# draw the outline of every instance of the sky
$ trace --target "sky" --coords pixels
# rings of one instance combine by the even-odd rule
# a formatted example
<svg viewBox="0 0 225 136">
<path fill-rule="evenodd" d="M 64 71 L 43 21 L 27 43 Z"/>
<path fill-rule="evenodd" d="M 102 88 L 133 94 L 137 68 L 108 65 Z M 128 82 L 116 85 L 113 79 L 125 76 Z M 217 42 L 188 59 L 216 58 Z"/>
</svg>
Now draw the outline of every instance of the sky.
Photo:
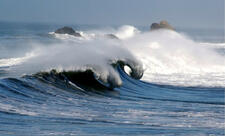
<svg viewBox="0 0 225 136">
<path fill-rule="evenodd" d="M 195 28 L 224 28 L 224 19 L 225 21 L 224 12 L 224 0 L 0 0 L 0 21 L 21 22 L 49 23 L 66 24 L 86 24 L 109 25 L 122 25 L 126 24 L 133 25 L 145 26 L 149 25 L 154 22 L 158 22 L 161 20 L 166 20 L 174 26 L 182 27 Z"/>
</svg>

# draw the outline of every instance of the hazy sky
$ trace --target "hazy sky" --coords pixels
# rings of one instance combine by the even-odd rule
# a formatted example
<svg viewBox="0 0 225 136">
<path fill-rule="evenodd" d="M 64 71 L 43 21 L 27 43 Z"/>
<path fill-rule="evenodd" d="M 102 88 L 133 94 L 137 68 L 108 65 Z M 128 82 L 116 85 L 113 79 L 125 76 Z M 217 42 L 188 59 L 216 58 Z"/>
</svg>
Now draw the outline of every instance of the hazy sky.
<svg viewBox="0 0 225 136">
<path fill-rule="evenodd" d="M 172 25 L 180 27 L 197 27 L 224 28 L 224 0 L 0 0 L 0 20 L 3 21 L 34 22 L 50 22 L 54 23 L 85 24 L 115 25 L 125 24 L 136 25 L 149 25 L 154 22 L 157 22 L 161 20 L 168 20 Z"/>
</svg>

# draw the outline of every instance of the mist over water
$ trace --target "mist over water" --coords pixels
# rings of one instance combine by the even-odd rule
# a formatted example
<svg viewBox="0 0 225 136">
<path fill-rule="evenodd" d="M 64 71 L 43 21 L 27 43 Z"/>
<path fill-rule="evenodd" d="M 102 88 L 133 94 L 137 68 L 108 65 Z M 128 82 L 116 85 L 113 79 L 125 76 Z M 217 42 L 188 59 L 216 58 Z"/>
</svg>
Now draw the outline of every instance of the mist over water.
<svg viewBox="0 0 225 136">
<path fill-rule="evenodd" d="M 144 65 L 145 73 L 142 79 L 151 82 L 175 85 L 188 86 L 224 86 L 225 68 L 225 57 L 214 49 L 219 45 L 211 43 L 212 46 L 203 46 L 208 43 L 199 43 L 192 40 L 188 37 L 183 34 L 178 33 L 173 31 L 161 30 L 162 31 L 149 32 L 140 34 L 130 39 L 125 40 L 124 43 L 131 51 L 134 54 L 140 59 Z"/>
<path fill-rule="evenodd" d="M 114 40 L 106 39 L 90 39 L 92 40 L 76 39 L 80 42 L 77 42 L 75 37 L 72 37 L 68 35 L 61 35 L 67 38 L 72 38 L 72 40 L 61 41 L 60 43 L 56 43 L 52 44 L 44 45 L 40 43 L 31 43 L 33 48 L 32 52 L 26 53 L 25 57 L 16 58 L 4 59 L 0 61 L 2 67 L 11 66 L 11 74 L 20 76 L 25 74 L 28 75 L 34 74 L 38 72 L 51 71 L 53 68 L 59 72 L 64 71 L 80 71 L 78 70 L 84 71 L 88 69 L 93 70 L 97 77 L 103 81 L 107 83 L 108 78 L 114 79 L 119 85 L 123 83 L 122 82 L 118 74 L 112 66 L 112 64 L 116 64 L 118 60 L 119 61 L 124 61 L 130 64 L 134 64 L 133 68 L 134 67 L 141 67 L 138 69 L 142 69 L 142 63 L 131 54 L 128 50 L 121 46 L 120 46 L 119 42 L 115 42 Z"/>
<path fill-rule="evenodd" d="M 67 70 L 78 70 L 92 68 L 105 82 L 110 74 L 120 82 L 121 81 L 117 72 L 112 68 L 111 64 L 119 60 L 125 60 L 123 61 L 131 60 L 140 67 L 144 66 L 144 74 L 142 80 L 149 82 L 160 84 L 187 86 L 209 86 L 207 87 L 225 86 L 225 57 L 214 49 L 220 47 L 225 47 L 223 43 L 219 44 L 195 42 L 185 35 L 174 31 L 163 30 L 148 32 L 142 32 L 132 26 L 125 25 L 120 27 L 117 29 L 112 28 L 84 31 L 80 31 L 83 37 L 76 37 L 65 34 L 56 34 L 50 31 L 50 35 L 60 40 L 59 42 L 46 44 L 35 42 L 31 42 L 29 43 L 32 48 L 31 52 L 24 52 L 25 56 L 18 58 L 0 59 L 0 66 L 15 66 L 11 68 L 17 75 L 26 74 L 33 74 L 42 71 L 48 71 L 55 69 L 59 71 Z M 113 34 L 120 39 L 110 39 L 104 36 L 107 34 Z M 212 46 L 205 46 L 210 44 Z"/>
<path fill-rule="evenodd" d="M 164 135 L 166 136 L 177 135 L 185 136 L 200 135 L 206 136 L 211 134 L 220 136 L 224 135 L 224 120 L 225 56 L 225 43 L 215 43 L 207 41 L 196 41 L 188 35 L 178 32 L 165 30 L 151 31 L 143 31 L 133 26 L 126 25 L 115 28 L 112 27 L 79 29 L 77 32 L 81 33 L 81 37 L 76 37 L 66 34 L 57 34 L 51 31 L 55 29 L 46 29 L 46 27 L 38 31 L 40 27 L 31 26 L 31 34 L 27 35 L 21 32 L 17 35 L 13 35 L 17 28 L 12 32 L 8 29 L 5 34 L 0 39 L 0 135 L 84 135 L 153 135 Z"/>
</svg>

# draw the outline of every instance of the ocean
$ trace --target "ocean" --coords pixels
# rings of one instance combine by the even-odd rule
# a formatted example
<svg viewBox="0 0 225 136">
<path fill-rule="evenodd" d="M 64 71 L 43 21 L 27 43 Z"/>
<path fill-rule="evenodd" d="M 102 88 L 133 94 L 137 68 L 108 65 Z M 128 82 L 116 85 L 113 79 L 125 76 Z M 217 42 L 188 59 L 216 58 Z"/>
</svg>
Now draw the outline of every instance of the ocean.
<svg viewBox="0 0 225 136">
<path fill-rule="evenodd" d="M 112 136 L 120 135 L 127 136 L 218 136 L 225 135 L 225 101 L 224 97 L 225 87 L 225 48 L 224 29 L 199 29 L 177 28 L 176 31 L 164 30 L 149 31 L 149 26 L 133 26 L 129 25 L 113 26 L 85 25 L 69 25 L 82 35 L 79 37 L 53 32 L 64 25 L 52 24 L 22 23 L 0 22 L 0 135 L 5 136 L 66 136 L 70 135 L 97 136 L 103 135 Z"/>
</svg>

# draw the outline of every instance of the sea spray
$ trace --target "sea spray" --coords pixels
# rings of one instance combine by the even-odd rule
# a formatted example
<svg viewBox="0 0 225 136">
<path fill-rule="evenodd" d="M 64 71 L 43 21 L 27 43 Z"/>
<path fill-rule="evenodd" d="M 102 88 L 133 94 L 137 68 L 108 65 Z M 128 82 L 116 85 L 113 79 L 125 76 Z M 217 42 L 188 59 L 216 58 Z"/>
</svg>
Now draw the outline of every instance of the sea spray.
<svg viewBox="0 0 225 136">
<path fill-rule="evenodd" d="M 221 55 L 213 49 L 202 45 L 202 44 L 194 41 L 189 38 L 183 34 L 174 31 L 164 30 L 158 30 L 160 31 L 149 32 L 138 34 L 133 37 L 123 41 L 123 45 L 131 51 L 136 57 L 140 59 L 144 65 L 145 72 L 142 79 L 146 81 L 151 82 L 162 84 L 166 84 L 188 86 L 225 86 L 225 57 Z"/>
<path fill-rule="evenodd" d="M 221 80 L 217 80 L 216 74 L 222 74 L 223 70 L 213 72 L 211 65 L 219 66 L 221 62 L 208 61 L 209 56 L 216 56 L 220 59 L 223 55 L 224 48 L 222 49 L 218 46 L 215 51 L 213 42 L 209 48 L 201 44 L 201 45 L 178 33 L 174 32 L 177 36 L 173 40 L 169 37 L 173 35 L 169 32 L 150 33 L 133 33 L 133 35 L 124 39 L 110 39 L 103 36 L 106 34 L 115 34 L 120 30 L 112 28 L 112 32 L 96 28 L 101 34 L 96 33 L 91 31 L 89 26 L 83 33 L 83 37 L 79 39 L 73 36 L 48 34 L 57 28 L 39 27 L 43 25 L 22 25 L 15 23 L 9 25 L 5 24 L 3 27 L 5 32 L 0 35 L 11 35 L 20 28 L 16 35 L 26 37 L 22 41 L 13 36 L 10 38 L 0 38 L 0 59 L 4 63 L 4 67 L 0 67 L 0 135 L 97 135 L 161 135 L 224 135 L 225 124 L 224 121 L 224 93 L 225 87 L 206 87 L 211 85 L 220 86 L 214 82 L 224 83 L 224 76 L 221 76 Z M 122 82 L 122 86 L 112 89 L 97 81 L 98 74 L 93 75 L 93 70 L 98 70 L 99 72 L 113 75 L 118 74 Z M 204 80 L 200 71 L 187 68 L 187 59 L 181 55 L 196 59 L 204 59 L 196 64 L 191 62 L 189 67 L 196 67 L 198 70 L 204 60 L 205 66 L 209 66 L 207 72 L 215 75 L 206 74 L 207 76 Z M 138 72 L 132 73 L 132 70 L 138 70 L 142 65 L 136 64 L 140 58 L 146 68 L 143 79 L 139 80 L 130 78 Z M 184 40 L 194 42 L 193 50 L 197 52 L 190 51 L 189 46 L 177 45 L 173 49 L 171 46 L 175 41 L 180 39 L 184 45 Z M 198 49 L 203 49 L 213 54 L 206 57 L 197 57 L 197 55 L 204 56 Z M 194 78 L 189 76 L 195 74 L 201 76 L 196 83 Z M 125 64 L 124 68 L 127 74 L 119 67 L 115 70 L 116 66 Z M 183 60 L 184 66 L 180 65 L 176 60 Z M 31 58 L 26 54 L 31 52 L 34 54 Z M 188 87 L 196 84 L 204 87 Z M 11 75 L 13 73 L 18 74 L 19 78 Z M 29 38 L 28 33 L 36 38 Z M 76 68 L 80 71 L 73 71 L 72 68 Z M 13 26 L 12 31 L 8 26 Z M 189 73 L 183 74 L 182 70 Z M 21 76 L 24 72 L 28 75 Z M 182 84 L 182 78 L 186 78 Z M 165 44 L 160 41 L 166 40 Z M 195 49 L 195 45 L 200 47 Z M 177 50 L 181 50 L 179 55 Z M 172 59 L 173 54 L 176 59 Z M 88 69 L 92 69 L 85 73 Z M 140 77 L 138 73 L 136 77 Z M 144 79 L 146 82 L 140 81 Z M 72 71 L 65 71 L 71 69 Z M 177 84 L 180 86 L 173 86 Z"/>
<path fill-rule="evenodd" d="M 95 73 L 95 77 L 105 83 L 113 84 L 116 86 L 121 86 L 122 82 L 118 73 L 113 65 L 117 63 L 117 61 L 125 61 L 124 64 L 129 65 L 133 71 L 135 77 L 140 77 L 143 75 L 142 64 L 128 51 L 124 48 L 118 43 L 110 40 L 99 40 L 94 39 L 89 41 L 84 41 L 81 43 L 70 41 L 64 41 L 58 44 L 47 45 L 45 46 L 39 44 L 41 43 L 33 43 L 36 48 L 32 50 L 34 56 L 27 59 L 15 66 L 11 68 L 13 72 L 14 70 L 18 75 L 25 74 L 34 74 L 41 71 L 50 71 L 55 68 L 58 72 L 63 71 L 77 71 L 90 69 Z"/>
<path fill-rule="evenodd" d="M 132 60 L 137 67 L 136 70 L 142 69 L 142 62 L 145 70 L 142 80 L 153 83 L 186 86 L 209 86 L 213 87 L 220 86 L 225 86 L 225 57 L 214 49 L 223 48 L 224 43 L 219 44 L 209 43 L 203 43 L 195 42 L 186 35 L 173 31 L 165 30 L 161 30 L 150 32 L 142 32 L 133 26 L 124 25 L 117 29 L 113 28 L 83 31 L 80 31 L 83 37 L 79 38 L 73 36 L 62 34 L 55 35 L 54 33 L 50 33 L 54 38 L 59 39 L 58 43 L 46 43 L 46 44 L 34 42 L 29 44 L 33 47 L 32 52 L 35 57 L 27 60 L 22 64 L 13 67 L 13 71 L 19 74 L 33 74 L 36 72 L 45 71 L 49 71 L 56 68 L 58 71 L 69 70 L 73 70 L 93 68 L 93 69 L 102 80 L 107 81 L 107 77 L 110 75 L 114 75 L 115 79 L 120 80 L 118 73 L 109 65 L 119 60 L 128 61 Z M 120 39 L 110 39 L 103 36 L 107 34 L 115 34 Z M 10 61 L 9 64 L 17 64 Z M 21 57 L 22 60 L 25 57 Z"/>
</svg>

